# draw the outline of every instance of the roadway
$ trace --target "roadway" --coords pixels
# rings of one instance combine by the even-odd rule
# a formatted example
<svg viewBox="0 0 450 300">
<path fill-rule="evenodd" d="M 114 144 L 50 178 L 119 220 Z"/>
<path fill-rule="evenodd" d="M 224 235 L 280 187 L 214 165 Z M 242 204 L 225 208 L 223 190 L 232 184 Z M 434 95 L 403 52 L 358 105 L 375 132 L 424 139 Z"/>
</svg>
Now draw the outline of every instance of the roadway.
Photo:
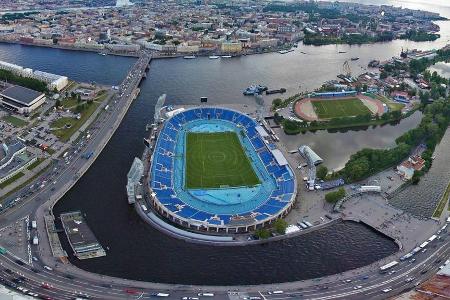
<svg viewBox="0 0 450 300">
<path fill-rule="evenodd" d="M 289 299 L 314 299 L 318 300 L 339 299 L 383 299 L 413 288 L 433 275 L 450 255 L 450 240 L 446 231 L 440 240 L 431 242 L 425 254 L 420 252 L 414 256 L 415 261 L 408 260 L 400 263 L 383 275 L 376 269 L 366 274 L 343 277 L 337 280 L 329 281 L 325 278 L 321 280 L 310 280 L 299 284 L 303 288 L 285 290 L 281 293 L 276 293 L 272 290 L 258 291 L 253 288 L 251 292 L 225 291 L 214 292 L 214 296 L 206 299 L 258 299 L 274 300 Z M 199 297 L 198 292 L 212 292 L 207 290 L 200 291 L 194 286 L 177 286 L 170 290 L 141 287 L 145 283 L 140 283 L 123 280 L 117 280 L 103 276 L 81 276 L 68 274 L 62 269 L 46 270 L 42 261 L 33 261 L 31 265 L 25 264 L 7 252 L 0 256 L 0 281 L 5 285 L 16 289 L 20 287 L 26 289 L 27 293 L 38 294 L 41 299 L 72 299 L 76 298 L 107 299 L 155 299 L 155 293 L 167 293 L 171 295 L 167 299 L 181 299 L 185 297 Z M 388 288 L 393 290 L 386 293 L 381 290 Z"/>
<path fill-rule="evenodd" d="M 105 143 L 105 137 L 110 137 L 115 130 L 114 126 L 122 113 L 128 109 L 124 107 L 131 102 L 130 98 L 140 81 L 145 70 L 145 65 L 146 60 L 138 60 L 125 79 L 118 88 L 117 92 L 112 98 L 108 104 L 108 109 L 99 116 L 88 128 L 85 134 L 69 147 L 66 157 L 53 160 L 52 166 L 36 180 L 7 198 L 20 199 L 19 203 L 9 209 L 4 211 L 0 215 L 0 228 L 4 227 L 36 210 L 40 206 L 51 198 L 57 198 L 67 190 L 67 184 L 72 184 L 77 181 L 81 175 L 80 170 L 86 169 L 87 161 L 81 156 L 85 153 L 92 152 L 97 156 Z"/>
</svg>

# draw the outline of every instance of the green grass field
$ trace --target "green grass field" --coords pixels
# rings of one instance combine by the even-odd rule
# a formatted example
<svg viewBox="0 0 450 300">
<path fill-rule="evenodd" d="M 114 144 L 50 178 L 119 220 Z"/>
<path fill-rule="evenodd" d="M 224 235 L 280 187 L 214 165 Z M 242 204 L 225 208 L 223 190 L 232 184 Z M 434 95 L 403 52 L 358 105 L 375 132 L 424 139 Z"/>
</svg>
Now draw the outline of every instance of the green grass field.
<svg viewBox="0 0 450 300">
<path fill-rule="evenodd" d="M 358 115 L 371 114 L 371 111 L 357 98 L 347 98 L 349 99 L 331 100 L 317 100 L 311 101 L 317 116 L 321 119 L 329 119 L 334 118 L 354 116 Z"/>
<path fill-rule="evenodd" d="M 259 183 L 259 179 L 256 174 L 242 146 L 236 133 L 232 132 L 222 132 L 218 133 L 187 133 L 186 156 L 186 188 L 212 188 L 246 186 L 253 186 Z"/>
<path fill-rule="evenodd" d="M 16 127 L 23 127 L 27 125 L 29 123 L 21 119 L 14 116 L 8 115 L 10 116 L 7 116 L 3 117 L 3 120 L 7 122 Z"/>
</svg>

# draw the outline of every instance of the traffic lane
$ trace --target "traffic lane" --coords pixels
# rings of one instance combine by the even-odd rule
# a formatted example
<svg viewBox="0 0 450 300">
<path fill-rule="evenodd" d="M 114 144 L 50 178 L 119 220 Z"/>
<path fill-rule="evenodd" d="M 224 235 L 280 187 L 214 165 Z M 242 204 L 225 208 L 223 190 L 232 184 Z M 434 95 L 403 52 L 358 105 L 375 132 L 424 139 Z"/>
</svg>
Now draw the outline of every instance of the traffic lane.
<svg viewBox="0 0 450 300">
<path fill-rule="evenodd" d="M 43 283 L 39 281 L 26 277 L 26 279 L 21 282 L 17 282 L 17 278 L 24 276 L 25 274 L 15 272 L 11 273 L 7 273 L 5 268 L 1 276 L 6 282 L 2 283 L 9 287 L 9 288 L 17 290 L 17 292 L 21 292 L 29 295 L 28 292 L 36 293 L 40 296 L 44 296 L 53 298 L 57 297 L 63 299 L 71 299 L 72 293 L 67 294 L 61 293 L 61 291 L 54 289 L 47 289 L 42 287 Z M 19 286 L 28 290 L 29 291 L 25 293 L 18 289 Z"/>
<path fill-rule="evenodd" d="M 14 218 L 8 218 L 9 212 L 9 211 L 13 210 L 15 211 L 19 211 L 30 201 L 34 199 L 34 200 L 40 195 L 38 194 L 42 194 L 42 190 L 39 190 L 37 194 L 32 197 L 27 200 L 29 201 L 21 201 L 23 202 L 19 206 L 15 206 L 2 214 L 2 221 L 0 224 L 6 224 L 4 225 L 10 224 L 4 221 L 11 222 L 15 219 L 22 217 L 25 217 L 22 215 L 14 216 Z M 27 187 L 23 188 L 15 194 L 19 195 L 24 193 L 24 189 L 29 188 Z M 114 112 L 118 113 L 117 110 L 117 106 Z M 27 209 L 23 211 L 31 211 Z M 78 159 L 80 156 L 82 155 L 78 155 Z M 39 181 L 40 180 L 36 180 L 35 182 Z M 110 114 L 110 118 L 111 116 L 113 114 Z M 64 169 L 63 170 L 63 171 L 67 169 L 68 168 Z M 125 98 L 122 99 L 126 100 Z M 96 122 L 92 123 L 95 124 Z M 89 125 L 92 126 L 92 125 L 93 124 Z M 53 178 L 52 181 L 54 181 Z"/>
<path fill-rule="evenodd" d="M 137 296 L 145 297 L 149 297 L 158 292 L 165 292 L 169 293 L 171 291 L 148 290 L 150 289 L 132 287 L 125 285 L 121 286 L 110 284 L 102 284 L 93 280 L 83 280 L 85 281 L 76 280 L 76 277 L 70 280 L 66 277 L 61 275 L 55 270 L 50 272 L 44 269 L 33 276 L 35 278 L 30 278 L 30 272 L 26 265 L 20 265 L 10 258 L 7 258 L 10 268 L 15 270 L 17 274 L 23 275 L 32 280 L 38 282 L 44 282 L 50 285 L 56 290 L 65 292 L 72 296 L 87 295 L 94 297 L 104 298 L 106 294 L 110 298 L 119 299 L 139 297 Z M 184 295 L 190 292 L 180 291 L 175 292 L 180 295 Z"/>
<path fill-rule="evenodd" d="M 329 288 L 324 291 L 307 295 L 304 294 L 312 291 L 310 290 L 292 291 L 281 294 L 275 295 L 272 293 L 271 295 L 266 292 L 261 294 L 267 299 L 283 299 L 295 297 L 305 297 L 309 299 L 329 299 L 346 297 L 354 295 L 358 297 L 364 298 L 364 296 L 359 294 L 375 288 L 381 290 L 388 287 L 388 285 L 394 282 L 400 282 L 404 283 L 405 276 L 418 269 L 420 273 L 421 267 L 426 268 L 430 266 L 429 262 L 433 260 L 436 254 L 440 255 L 443 257 L 448 257 L 449 250 L 447 250 L 448 242 L 437 249 L 423 261 L 413 265 L 403 273 L 395 275 L 393 273 L 391 277 L 382 276 L 374 277 L 381 282 L 368 281 L 369 286 L 363 286 L 359 289 L 355 290 L 351 287 L 335 290 Z M 443 248 L 446 251 L 442 251 Z"/>
<path fill-rule="evenodd" d="M 49 284 L 59 291 L 63 291 L 72 294 L 77 295 L 86 293 L 90 295 L 94 295 L 97 297 L 101 297 L 105 295 L 123 297 L 127 295 L 123 290 L 117 289 L 112 289 L 109 287 L 97 286 L 95 281 L 80 281 L 76 283 L 64 276 L 59 275 L 58 273 L 53 271 L 51 272 L 43 269 L 38 273 L 36 273 L 26 267 L 28 265 L 20 265 L 9 258 L 3 261 L 3 265 L 7 266 L 16 273 L 29 279 L 39 282 L 45 282 Z"/>
</svg>

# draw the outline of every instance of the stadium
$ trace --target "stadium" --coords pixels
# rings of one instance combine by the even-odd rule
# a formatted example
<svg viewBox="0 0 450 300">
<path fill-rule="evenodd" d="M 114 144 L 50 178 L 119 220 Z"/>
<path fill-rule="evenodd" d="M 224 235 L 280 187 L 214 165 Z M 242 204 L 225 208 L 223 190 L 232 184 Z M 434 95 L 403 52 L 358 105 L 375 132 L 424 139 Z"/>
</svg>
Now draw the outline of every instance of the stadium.
<svg viewBox="0 0 450 300">
<path fill-rule="evenodd" d="M 295 176 L 286 159 L 279 149 L 270 141 L 264 128 L 250 117 L 235 110 L 215 107 L 203 107 L 179 111 L 166 119 L 160 129 L 151 160 L 149 175 L 149 184 L 151 204 L 159 214 L 173 222 L 193 230 L 224 233 L 237 233 L 250 231 L 262 227 L 287 214 L 293 205 L 296 197 L 296 181 Z"/>
<path fill-rule="evenodd" d="M 296 102 L 294 108 L 295 114 L 300 118 L 307 121 L 325 121 L 334 118 L 351 117 L 368 114 L 380 116 L 386 112 L 386 108 L 381 101 L 362 94 L 357 94 L 356 91 L 346 91 L 342 92 L 334 92 L 312 93 L 306 97 Z"/>
</svg>

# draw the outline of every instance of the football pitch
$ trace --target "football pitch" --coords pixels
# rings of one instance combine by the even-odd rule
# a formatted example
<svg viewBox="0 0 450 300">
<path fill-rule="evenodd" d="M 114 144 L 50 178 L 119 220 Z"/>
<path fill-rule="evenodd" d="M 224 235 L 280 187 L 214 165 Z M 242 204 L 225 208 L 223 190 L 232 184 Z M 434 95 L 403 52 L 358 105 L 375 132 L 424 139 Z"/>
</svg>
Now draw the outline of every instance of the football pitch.
<svg viewBox="0 0 450 300">
<path fill-rule="evenodd" d="M 315 112 L 320 119 L 329 119 L 334 118 L 354 116 L 358 115 L 371 114 L 371 112 L 368 107 L 364 105 L 360 99 L 356 98 L 347 98 L 349 99 L 329 100 L 315 100 L 311 101 Z"/>
<path fill-rule="evenodd" d="M 242 146 L 236 133 L 232 132 L 206 133 L 191 133 L 187 133 L 186 150 L 186 165 L 185 182 L 186 188 L 194 189 L 205 188 L 235 187 L 240 186 L 253 186 L 259 183 L 259 179 L 256 174 Z"/>
</svg>

